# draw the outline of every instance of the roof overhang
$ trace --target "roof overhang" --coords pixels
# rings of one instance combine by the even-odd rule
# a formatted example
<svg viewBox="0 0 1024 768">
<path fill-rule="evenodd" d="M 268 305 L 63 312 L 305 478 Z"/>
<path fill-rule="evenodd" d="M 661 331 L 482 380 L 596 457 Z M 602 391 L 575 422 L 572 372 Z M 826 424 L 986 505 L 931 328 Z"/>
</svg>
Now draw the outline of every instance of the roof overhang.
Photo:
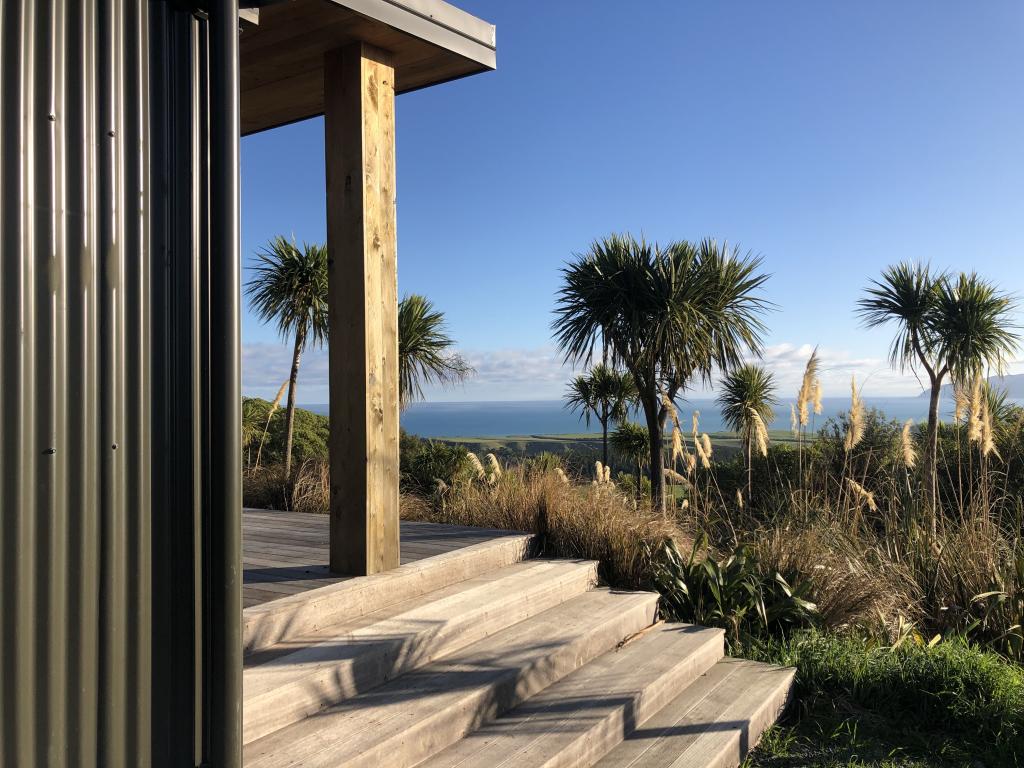
<svg viewBox="0 0 1024 768">
<path fill-rule="evenodd" d="M 240 38 L 241 79 L 241 128 L 244 135 L 323 114 L 323 54 L 352 42 L 363 41 L 390 52 L 394 56 L 396 92 L 403 93 L 496 68 L 495 27 L 441 0 L 289 0 L 261 6 L 256 25 L 245 24 Z"/>
</svg>

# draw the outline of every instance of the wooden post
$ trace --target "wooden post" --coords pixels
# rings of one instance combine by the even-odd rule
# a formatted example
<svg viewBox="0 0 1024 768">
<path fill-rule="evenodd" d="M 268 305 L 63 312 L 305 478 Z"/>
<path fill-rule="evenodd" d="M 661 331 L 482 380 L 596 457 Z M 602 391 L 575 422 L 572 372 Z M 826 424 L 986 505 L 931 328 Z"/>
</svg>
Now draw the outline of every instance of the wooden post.
<svg viewBox="0 0 1024 768">
<path fill-rule="evenodd" d="M 367 575 L 399 566 L 399 432 L 395 178 L 394 71 L 389 54 L 361 42 L 326 54 L 324 84 L 329 269 L 330 513 L 330 569 L 336 573 Z"/>
</svg>

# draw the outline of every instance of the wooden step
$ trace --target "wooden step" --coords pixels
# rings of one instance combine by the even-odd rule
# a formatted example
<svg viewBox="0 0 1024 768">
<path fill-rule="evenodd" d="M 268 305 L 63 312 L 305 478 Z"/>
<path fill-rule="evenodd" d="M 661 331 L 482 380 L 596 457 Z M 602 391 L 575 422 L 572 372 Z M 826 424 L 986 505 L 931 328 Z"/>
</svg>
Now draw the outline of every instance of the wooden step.
<svg viewBox="0 0 1024 768">
<path fill-rule="evenodd" d="M 720 661 L 704 676 L 696 681 L 671 702 L 627 736 L 623 742 L 597 763 L 597 768 L 736 768 L 756 744 L 764 730 L 776 720 L 786 705 L 795 673 L 793 669 L 728 658 Z"/>
<path fill-rule="evenodd" d="M 423 768 L 545 768 L 589 766 L 623 740 L 623 736 L 667 704 L 682 690 L 714 665 L 723 655 L 723 631 L 678 624 L 659 624 L 626 646 L 605 654 L 424 763 Z"/>
<path fill-rule="evenodd" d="M 457 741 L 470 731 L 537 693 L 652 623 L 657 609 L 657 594 L 593 590 L 377 688 L 246 745 L 244 752 L 245 768 L 279 768 L 303 766 L 307 768 L 409 768 Z"/>
<path fill-rule="evenodd" d="M 245 744 L 487 637 L 590 590 L 598 582 L 596 561 L 532 560 L 505 567 L 316 634 L 289 640 L 271 660 L 245 668 L 243 688 L 243 740 Z M 250 656 L 257 661 L 271 652 Z"/>
<path fill-rule="evenodd" d="M 319 630 L 440 589 L 525 559 L 531 555 L 533 536 L 526 534 L 512 534 L 406 564 L 387 572 L 351 579 L 247 608 L 243 612 L 243 650 L 247 653 L 267 648 L 295 637 Z"/>
</svg>

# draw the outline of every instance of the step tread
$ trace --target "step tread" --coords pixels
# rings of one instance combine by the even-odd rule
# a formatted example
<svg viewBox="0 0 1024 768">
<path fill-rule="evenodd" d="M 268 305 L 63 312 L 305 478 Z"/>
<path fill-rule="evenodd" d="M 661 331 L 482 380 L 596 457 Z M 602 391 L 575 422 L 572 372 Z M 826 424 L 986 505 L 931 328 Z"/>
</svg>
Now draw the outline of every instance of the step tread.
<svg viewBox="0 0 1024 768">
<path fill-rule="evenodd" d="M 723 631 L 678 624 L 659 624 L 623 647 L 606 653 L 423 764 L 423 768 L 491 768 L 506 767 L 525 768 L 588 765 L 614 747 L 629 729 L 653 714 L 720 659 L 723 652 Z"/>
<path fill-rule="evenodd" d="M 593 561 L 555 560 L 530 560 L 497 569 L 488 573 L 329 628 L 287 642 L 251 657 L 243 679 L 244 742 L 249 742 L 336 703 L 356 695 L 562 603 L 592 588 L 597 582 L 597 563 Z"/>
<path fill-rule="evenodd" d="M 510 531 L 508 535 L 402 565 L 395 569 L 369 576 L 349 579 L 247 608 L 243 611 L 243 649 L 247 654 L 265 649 L 296 636 L 314 632 L 325 626 L 337 624 L 474 577 L 486 572 L 527 559 L 532 551 L 534 536 Z"/>
<path fill-rule="evenodd" d="M 629 635 L 650 624 L 656 611 L 657 595 L 649 593 L 622 593 L 602 589 L 588 592 L 379 687 L 248 744 L 245 748 L 245 768 L 304 766 L 311 768 L 388 765 L 399 768 L 416 765 L 487 721 L 558 680 L 604 652 Z"/>
<path fill-rule="evenodd" d="M 627 736 L 623 742 L 596 764 L 596 768 L 731 768 L 738 766 L 757 742 L 764 730 L 776 720 L 787 701 L 796 670 L 738 659 L 724 658 L 671 702 Z"/>
</svg>

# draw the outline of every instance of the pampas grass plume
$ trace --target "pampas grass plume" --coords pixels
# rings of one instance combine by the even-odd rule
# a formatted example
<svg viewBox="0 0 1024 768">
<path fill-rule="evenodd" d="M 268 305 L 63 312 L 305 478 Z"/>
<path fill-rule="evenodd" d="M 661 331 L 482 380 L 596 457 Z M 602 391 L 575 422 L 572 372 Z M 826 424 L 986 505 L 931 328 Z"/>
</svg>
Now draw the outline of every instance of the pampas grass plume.
<svg viewBox="0 0 1024 768">
<path fill-rule="evenodd" d="M 492 474 L 496 479 L 502 477 L 502 469 L 496 457 L 493 453 L 488 453 L 485 457 Z"/>
<path fill-rule="evenodd" d="M 901 434 L 901 445 L 903 458 L 905 466 L 909 469 L 915 468 L 917 461 L 917 452 L 914 445 L 911 433 L 914 423 L 914 419 L 908 419 L 903 426 Z"/>
<path fill-rule="evenodd" d="M 768 451 L 768 432 L 765 423 L 755 408 L 749 408 L 753 425 L 753 434 L 757 448 L 758 453 L 763 457 L 767 457 Z"/>
<path fill-rule="evenodd" d="M 851 478 L 846 478 L 847 485 L 859 499 L 866 503 L 869 509 L 873 512 L 877 511 L 877 506 L 874 495 L 860 484 Z"/>
<path fill-rule="evenodd" d="M 467 452 L 467 458 L 476 473 L 478 479 L 484 479 L 486 476 L 486 471 L 478 456 L 472 452 Z"/>
<path fill-rule="evenodd" d="M 806 365 L 797 399 L 797 408 L 800 426 L 806 427 L 809 421 L 809 406 L 814 396 L 814 383 L 817 378 L 819 363 L 816 346 Z"/>
<path fill-rule="evenodd" d="M 856 386 L 855 377 L 851 377 L 851 404 L 844 444 L 845 451 L 849 452 L 860 443 L 864 435 L 864 407 Z"/>
</svg>

